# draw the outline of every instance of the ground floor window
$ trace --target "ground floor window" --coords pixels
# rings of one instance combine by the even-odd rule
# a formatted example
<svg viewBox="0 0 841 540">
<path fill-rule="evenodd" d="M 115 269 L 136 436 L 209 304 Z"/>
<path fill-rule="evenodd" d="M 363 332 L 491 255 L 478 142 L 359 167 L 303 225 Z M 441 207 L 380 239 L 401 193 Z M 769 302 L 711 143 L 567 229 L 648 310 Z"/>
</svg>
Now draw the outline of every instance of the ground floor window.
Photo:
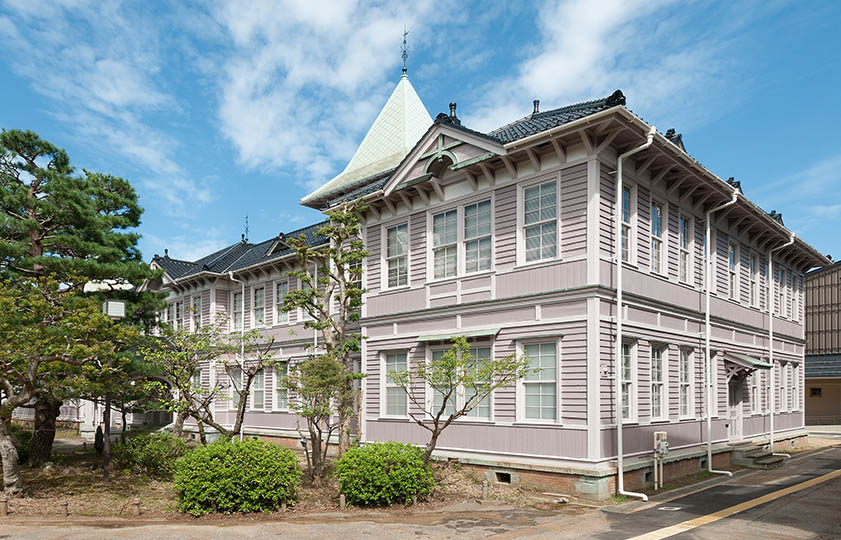
<svg viewBox="0 0 841 540">
<path fill-rule="evenodd" d="M 680 353 L 679 376 L 679 380 L 680 388 L 679 392 L 680 406 L 680 416 L 687 417 L 694 415 L 694 408 L 692 400 L 692 392 L 693 354 L 691 350 L 681 349 Z"/>
<path fill-rule="evenodd" d="M 651 417 L 655 419 L 664 418 L 667 414 L 666 392 L 665 383 L 664 348 L 660 346 L 652 346 L 651 351 L 651 380 L 650 384 L 651 398 Z"/>
<path fill-rule="evenodd" d="M 478 401 L 478 404 L 465 415 L 469 417 L 487 419 L 491 419 L 492 414 L 491 395 L 488 394 Z M 476 347 L 470 349 L 470 354 L 474 360 L 472 362 L 475 369 L 491 361 L 491 347 Z M 478 386 L 474 388 L 464 388 L 464 394 L 465 403 L 471 402 L 475 402 L 483 392 L 484 386 L 490 381 L 476 381 L 482 383 L 482 386 Z"/>
<path fill-rule="evenodd" d="M 288 391 L 285 380 L 288 375 L 288 362 L 282 362 L 275 365 L 274 369 L 275 399 L 274 408 L 283 410 L 288 409 Z"/>
<path fill-rule="evenodd" d="M 527 374 L 523 383 L 525 399 L 525 419 L 557 420 L 557 343 L 537 343 L 525 345 L 524 352 L 529 361 L 529 367 L 533 370 Z"/>
<path fill-rule="evenodd" d="M 387 374 L 394 372 L 402 372 L 408 370 L 407 356 L 407 352 L 386 354 L 385 363 L 385 381 L 386 415 L 391 416 L 407 416 L 407 403 L 408 397 L 404 389 L 391 381 Z"/>
<path fill-rule="evenodd" d="M 636 373 L 635 358 L 635 347 L 630 343 L 623 343 L 622 348 L 622 354 L 620 370 L 621 398 L 621 416 L 622 420 L 634 420 L 636 410 L 635 403 L 635 377 Z"/>
</svg>

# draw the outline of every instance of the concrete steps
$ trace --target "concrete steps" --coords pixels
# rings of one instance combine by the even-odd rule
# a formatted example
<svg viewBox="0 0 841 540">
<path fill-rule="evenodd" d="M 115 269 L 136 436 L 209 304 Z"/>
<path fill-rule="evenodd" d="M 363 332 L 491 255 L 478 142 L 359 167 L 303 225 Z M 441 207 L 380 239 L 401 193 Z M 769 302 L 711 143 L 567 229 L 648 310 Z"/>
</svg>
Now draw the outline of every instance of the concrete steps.
<svg viewBox="0 0 841 540">
<path fill-rule="evenodd" d="M 731 462 L 735 465 L 758 469 L 768 469 L 776 467 L 782 464 L 785 459 L 783 456 L 775 456 L 763 446 L 748 442 L 734 445 L 731 456 Z"/>
</svg>

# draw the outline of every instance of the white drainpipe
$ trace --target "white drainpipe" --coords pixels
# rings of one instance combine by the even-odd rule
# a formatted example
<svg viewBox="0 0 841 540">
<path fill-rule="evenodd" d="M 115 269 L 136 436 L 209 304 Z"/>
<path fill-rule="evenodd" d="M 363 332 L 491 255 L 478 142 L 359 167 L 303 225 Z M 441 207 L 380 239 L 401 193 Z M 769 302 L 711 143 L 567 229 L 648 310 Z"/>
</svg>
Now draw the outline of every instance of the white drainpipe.
<svg viewBox="0 0 841 540">
<path fill-rule="evenodd" d="M 775 373 L 774 359 L 773 306 L 775 300 L 772 296 L 773 290 L 772 284 L 774 279 L 773 262 L 773 253 L 793 244 L 795 240 L 795 234 L 792 232 L 788 242 L 775 248 L 769 250 L 768 255 L 768 276 L 766 280 L 766 302 L 768 310 L 769 320 L 769 362 L 771 366 L 770 381 L 770 423 L 769 450 L 773 455 L 791 457 L 788 453 L 774 453 L 774 426 L 775 394 L 776 390 L 774 373 Z"/>
<path fill-rule="evenodd" d="M 705 349 L 706 367 L 705 371 L 706 387 L 706 398 L 707 450 L 707 465 L 710 473 L 732 476 L 732 472 L 715 470 L 712 467 L 712 408 L 713 392 L 711 348 L 711 329 L 710 312 L 712 271 L 714 267 L 711 253 L 711 215 L 736 203 L 738 199 L 739 191 L 734 187 L 731 200 L 706 212 L 705 217 L 705 262 L 706 266 L 705 277 Z"/>
<path fill-rule="evenodd" d="M 645 501 L 649 500 L 646 495 L 624 490 L 623 465 L 622 412 L 621 401 L 622 339 L 622 324 L 623 320 L 622 303 L 622 285 L 623 265 L 621 251 L 621 226 L 623 171 L 623 160 L 628 157 L 651 146 L 657 128 L 651 126 L 645 143 L 620 155 L 617 159 L 617 167 L 615 187 L 615 210 L 614 214 L 615 226 L 615 241 L 614 248 L 617 274 L 616 285 L 617 289 L 616 298 L 617 307 L 616 316 L 615 367 L 615 403 L 617 434 L 617 479 L 618 493 L 621 495 L 639 498 Z"/>
<path fill-rule="evenodd" d="M 241 342 L 239 362 L 240 369 L 240 382 L 241 386 L 244 378 L 244 326 L 245 304 L 245 282 L 237 279 L 233 277 L 233 272 L 229 270 L 229 278 L 230 280 L 241 284 L 241 296 L 242 306 L 240 326 Z M 243 419 L 243 424 L 240 428 L 239 433 L 239 438 L 241 442 L 243 440 L 244 424 L 244 420 Z"/>
</svg>

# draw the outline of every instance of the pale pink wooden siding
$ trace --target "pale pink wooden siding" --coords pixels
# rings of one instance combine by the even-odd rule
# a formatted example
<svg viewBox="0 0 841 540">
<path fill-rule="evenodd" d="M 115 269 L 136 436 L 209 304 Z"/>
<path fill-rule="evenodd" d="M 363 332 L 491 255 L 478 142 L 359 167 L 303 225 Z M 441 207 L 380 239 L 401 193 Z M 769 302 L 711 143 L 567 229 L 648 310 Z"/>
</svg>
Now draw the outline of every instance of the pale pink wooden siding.
<svg viewBox="0 0 841 540">
<path fill-rule="evenodd" d="M 637 205 L 638 211 L 636 231 L 637 233 L 637 259 L 638 267 L 647 270 L 650 266 L 650 208 L 651 202 L 649 190 L 641 185 L 637 185 Z"/>
<path fill-rule="evenodd" d="M 426 214 L 422 212 L 412 214 L 409 223 L 410 268 L 411 286 L 422 286 L 426 279 L 426 261 L 427 257 L 426 234 Z"/>
<path fill-rule="evenodd" d="M 517 213 L 516 202 L 517 189 L 514 184 L 495 190 L 494 228 L 495 236 L 494 254 L 497 267 L 514 265 L 516 258 L 516 217 Z"/>
<path fill-rule="evenodd" d="M 600 170 L 599 184 L 600 190 L 600 208 L 599 233 L 600 253 L 604 256 L 614 257 L 613 251 L 614 229 L 615 226 L 614 221 L 615 217 L 613 211 L 615 204 L 615 180 L 606 164 L 600 163 Z"/>
<path fill-rule="evenodd" d="M 576 165 L 562 170 L 560 188 L 561 206 L 560 213 L 561 221 L 560 225 L 561 237 L 560 253 L 564 257 L 569 257 L 586 254 L 587 246 L 587 207 L 588 195 L 587 164 Z"/>
<path fill-rule="evenodd" d="M 667 239 L 667 244 L 664 249 L 668 250 L 664 259 L 667 265 L 667 274 L 671 280 L 678 281 L 679 275 L 679 230 L 679 213 L 677 205 L 667 204 L 668 213 L 664 222 L 664 235 Z M 664 206 L 664 212 L 667 210 Z"/>
<path fill-rule="evenodd" d="M 367 246 L 368 256 L 366 260 L 366 274 L 368 295 L 376 294 L 380 290 L 381 272 L 381 229 L 379 225 L 375 225 L 367 228 Z"/>
</svg>

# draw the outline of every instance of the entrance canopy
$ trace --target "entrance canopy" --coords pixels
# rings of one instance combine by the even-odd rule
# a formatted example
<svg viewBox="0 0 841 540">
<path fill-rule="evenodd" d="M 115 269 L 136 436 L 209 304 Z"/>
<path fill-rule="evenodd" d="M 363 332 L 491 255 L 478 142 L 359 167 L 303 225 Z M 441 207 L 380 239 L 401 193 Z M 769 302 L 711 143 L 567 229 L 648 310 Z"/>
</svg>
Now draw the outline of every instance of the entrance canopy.
<svg viewBox="0 0 841 540">
<path fill-rule="evenodd" d="M 771 364 L 751 357 L 739 355 L 731 353 L 725 353 L 724 356 L 726 373 L 728 381 L 735 376 L 742 377 L 752 373 L 758 369 L 771 369 Z"/>
</svg>

